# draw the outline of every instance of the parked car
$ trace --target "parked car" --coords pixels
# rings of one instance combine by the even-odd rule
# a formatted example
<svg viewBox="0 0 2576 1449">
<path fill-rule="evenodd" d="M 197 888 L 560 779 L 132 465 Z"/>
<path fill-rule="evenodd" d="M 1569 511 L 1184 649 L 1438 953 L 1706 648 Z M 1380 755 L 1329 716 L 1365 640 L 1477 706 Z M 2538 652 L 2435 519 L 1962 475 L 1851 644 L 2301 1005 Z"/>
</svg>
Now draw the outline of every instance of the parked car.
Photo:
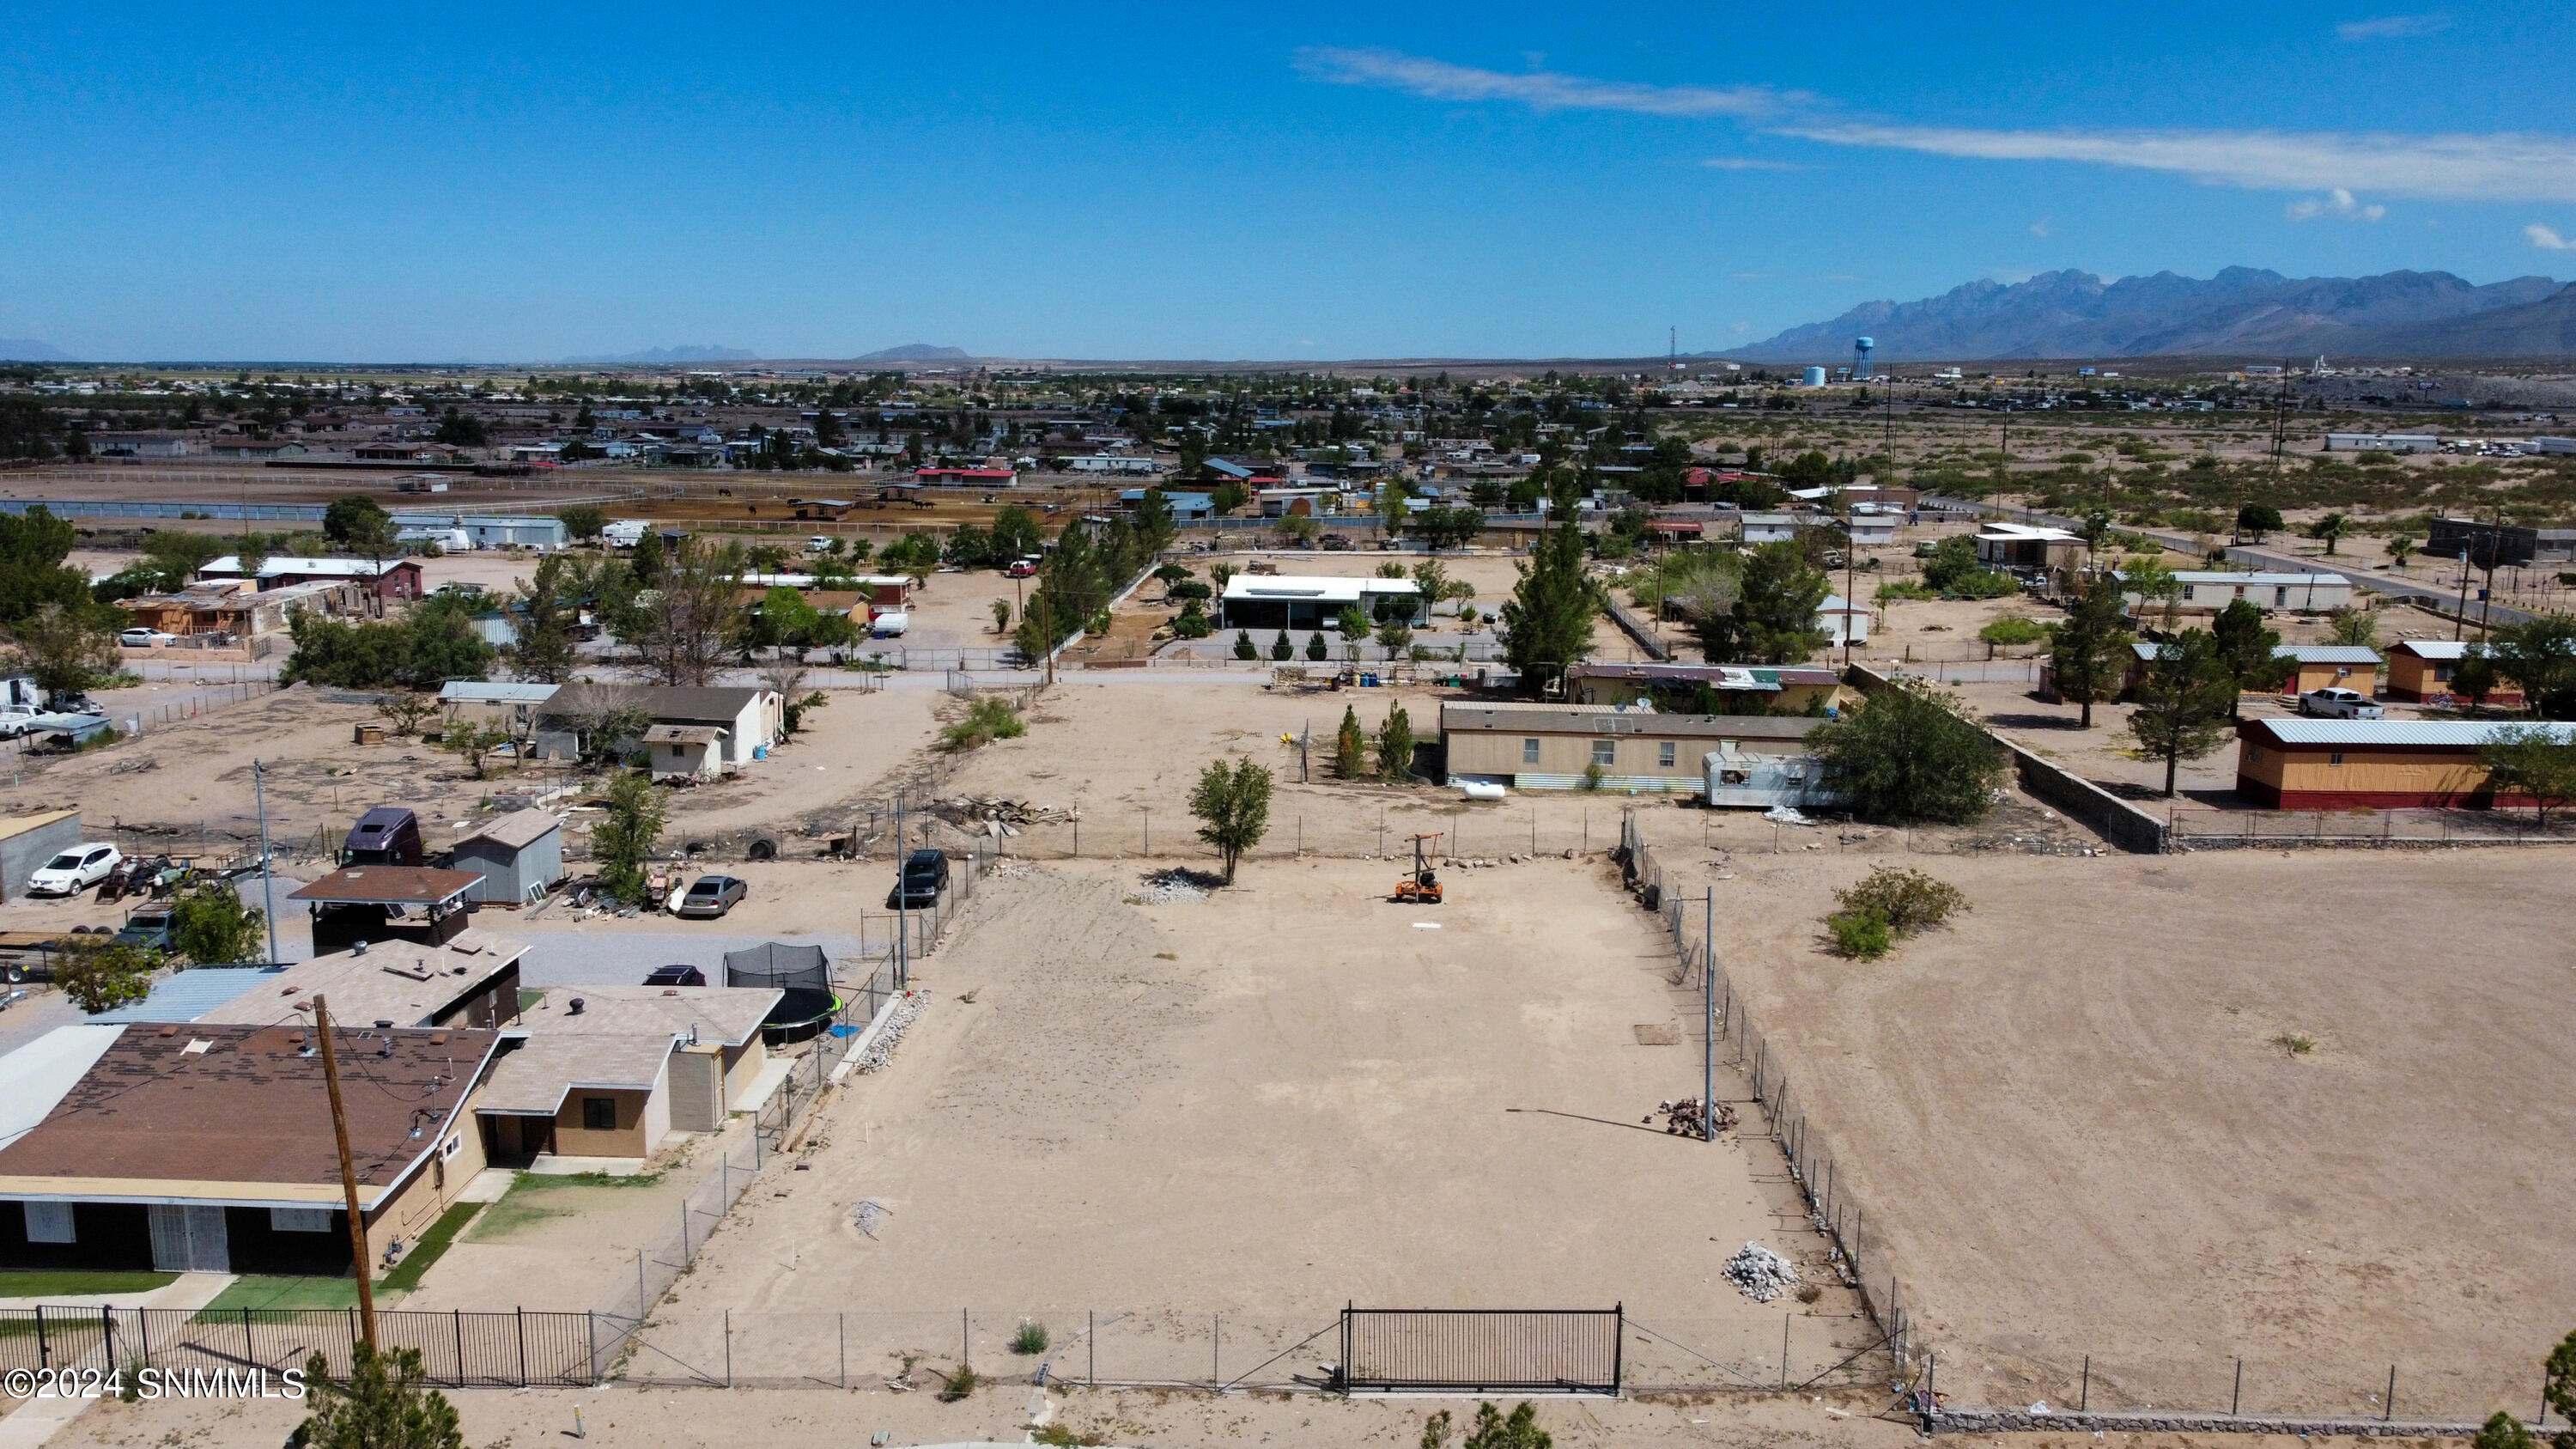
<svg viewBox="0 0 2576 1449">
<path fill-rule="evenodd" d="M 0 739 L 16 738 L 28 732 L 34 721 L 44 716 L 48 712 L 25 704 L 0 706 Z"/>
<path fill-rule="evenodd" d="M 644 980 L 643 984 L 650 986 L 705 986 L 707 982 L 704 972 L 697 966 L 682 964 L 673 964 L 655 968 Z"/>
<path fill-rule="evenodd" d="M 908 631 L 909 620 L 907 612 L 900 610 L 886 610 L 875 615 L 870 622 L 870 637 L 878 639 L 901 637 Z"/>
<path fill-rule="evenodd" d="M 746 897 L 747 884 L 738 878 L 711 875 L 698 878 L 672 908 L 675 915 L 694 918 L 720 918 Z"/>
<path fill-rule="evenodd" d="M 176 636 L 164 632 L 142 627 L 125 629 L 118 636 L 118 643 L 124 647 L 147 648 L 159 646 L 172 642 Z"/>
<path fill-rule="evenodd" d="M 121 853 L 112 845 L 103 843 L 83 843 L 58 854 L 31 875 L 27 890 L 32 895 L 71 895 L 103 881 L 122 861 Z"/>
<path fill-rule="evenodd" d="M 1349 536 L 1337 533 L 1328 533 L 1321 536 L 1320 541 L 1322 548 L 1326 551 L 1348 551 L 1354 546 Z"/>
<path fill-rule="evenodd" d="M 818 555 L 830 553 L 833 541 L 829 536 L 815 535 L 809 537 L 806 544 L 808 552 Z"/>
<path fill-rule="evenodd" d="M 1015 579 L 1032 577 L 1037 574 L 1039 563 L 1037 559 L 1024 557 L 1012 562 L 1005 571 L 1007 576 Z"/>
<path fill-rule="evenodd" d="M 949 882 L 950 872 L 948 859 L 942 850 L 922 849 L 913 852 L 903 864 L 896 887 L 889 895 L 888 909 L 916 909 L 934 906 Z"/>
<path fill-rule="evenodd" d="M 2337 687 L 2325 687 L 2302 694 L 2298 701 L 2299 714 L 2308 716 L 2373 720 L 2385 718 L 2385 709 L 2368 697 L 2352 689 Z"/>
<path fill-rule="evenodd" d="M 176 913 L 169 906 L 150 906 L 138 910 L 129 915 L 124 926 L 113 937 L 112 943 L 156 952 L 170 950 Z"/>
</svg>

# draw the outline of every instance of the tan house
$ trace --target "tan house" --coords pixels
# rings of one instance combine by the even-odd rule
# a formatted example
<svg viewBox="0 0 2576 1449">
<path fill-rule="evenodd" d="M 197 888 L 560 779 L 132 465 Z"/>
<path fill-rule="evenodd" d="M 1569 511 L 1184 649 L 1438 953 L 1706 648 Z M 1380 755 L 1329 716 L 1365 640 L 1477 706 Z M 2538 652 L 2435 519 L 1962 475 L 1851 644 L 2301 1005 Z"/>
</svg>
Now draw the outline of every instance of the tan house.
<svg viewBox="0 0 2576 1449">
<path fill-rule="evenodd" d="M 1856 701 L 1860 695 L 1843 684 L 1837 670 L 1820 666 L 1759 666 L 1638 662 L 1584 662 L 1567 667 L 1563 677 L 1567 703 L 1605 705 L 1633 705 L 1643 701 L 1663 709 L 1685 708 L 1706 689 L 1721 705 L 1751 706 L 1766 714 L 1802 715 Z"/>
<path fill-rule="evenodd" d="M 2282 692 L 2298 695 L 2323 688 L 2348 688 L 2369 697 L 2377 694 L 2382 660 L 2376 651 L 2366 646 L 2327 644 L 2276 645 L 2274 657 L 2294 661 L 2295 668 Z"/>
<path fill-rule="evenodd" d="M 2461 662 L 2485 646 L 2465 641 L 2405 640 L 2390 647 L 2387 659 L 2389 697 L 2414 702 L 2447 702 L 2457 698 L 2451 682 Z M 2519 707 L 2525 699 L 2518 685 L 2499 678 L 2493 691 L 2485 695 L 2485 703 L 2507 707 Z"/>
<path fill-rule="evenodd" d="M 601 986 L 552 988 L 524 1014 L 494 1071 L 492 1084 L 474 1101 L 493 1157 L 502 1158 L 550 1155 L 641 1159 L 675 1134 L 720 1131 L 729 1112 L 755 1107 L 768 1059 L 760 1026 L 784 994 L 774 988 Z"/>
<path fill-rule="evenodd" d="M 1772 754 L 1803 739 L 1821 720 L 1807 717 L 1673 714 L 1642 707 L 1456 700 L 1442 702 L 1441 723 L 1448 782 L 1502 783 L 1520 789 L 1571 789 L 1597 777 L 1599 788 L 1619 792 L 1704 793 L 1706 756 L 1749 748 Z"/>
<path fill-rule="evenodd" d="M 2237 792 L 2270 809 L 2327 810 L 2451 807 L 2483 808 L 2532 802 L 2525 796 L 2496 794 L 2479 753 L 2507 722 L 2388 719 L 2379 720 L 2272 718 L 2241 721 Z M 2576 742 L 2576 723 L 2530 725 L 2560 744 Z"/>
</svg>

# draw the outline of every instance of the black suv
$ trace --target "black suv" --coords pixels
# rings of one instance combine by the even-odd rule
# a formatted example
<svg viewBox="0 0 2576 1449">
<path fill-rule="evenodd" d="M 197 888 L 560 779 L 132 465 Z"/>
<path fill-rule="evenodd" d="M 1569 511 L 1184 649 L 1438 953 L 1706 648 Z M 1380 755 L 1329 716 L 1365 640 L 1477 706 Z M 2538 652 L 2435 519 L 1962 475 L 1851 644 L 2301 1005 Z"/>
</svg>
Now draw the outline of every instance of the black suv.
<svg viewBox="0 0 2576 1449">
<path fill-rule="evenodd" d="M 889 895 L 888 909 L 916 909 L 934 906 L 949 881 L 949 862 L 943 851 L 923 848 L 912 853 L 902 867 L 897 886 Z"/>
</svg>

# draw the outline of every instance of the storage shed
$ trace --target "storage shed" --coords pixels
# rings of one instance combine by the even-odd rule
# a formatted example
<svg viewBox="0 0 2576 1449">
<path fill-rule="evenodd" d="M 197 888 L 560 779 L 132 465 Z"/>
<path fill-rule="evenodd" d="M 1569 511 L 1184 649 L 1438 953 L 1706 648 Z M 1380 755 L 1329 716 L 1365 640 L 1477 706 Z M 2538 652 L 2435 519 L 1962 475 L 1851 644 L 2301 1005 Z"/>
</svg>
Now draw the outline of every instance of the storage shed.
<svg viewBox="0 0 2576 1449">
<path fill-rule="evenodd" d="M 499 816 L 454 846 L 454 868 L 479 876 L 478 883 L 467 891 L 466 899 L 471 902 L 524 904 L 542 897 L 564 874 L 561 820 L 543 809 L 523 809 Z"/>
<path fill-rule="evenodd" d="M 75 810 L 59 810 L 0 818 L 0 900 L 16 900 L 24 897 L 30 876 L 57 853 L 82 842 L 81 814 Z"/>
</svg>

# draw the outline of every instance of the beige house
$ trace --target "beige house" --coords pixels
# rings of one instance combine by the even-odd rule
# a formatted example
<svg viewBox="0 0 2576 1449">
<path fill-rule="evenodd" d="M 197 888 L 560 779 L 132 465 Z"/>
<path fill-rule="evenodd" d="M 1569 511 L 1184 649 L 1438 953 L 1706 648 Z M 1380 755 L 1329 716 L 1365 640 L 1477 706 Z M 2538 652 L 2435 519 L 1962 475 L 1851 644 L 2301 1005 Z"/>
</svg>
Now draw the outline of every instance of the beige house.
<svg viewBox="0 0 2576 1449">
<path fill-rule="evenodd" d="M 755 1106 L 768 1059 L 760 1025 L 784 993 L 766 988 L 600 986 L 549 989 L 520 1019 L 516 1046 L 504 1053 L 475 1105 L 495 1157 L 569 1156 L 646 1158 L 674 1134 L 720 1131 L 729 1112 Z"/>
<path fill-rule="evenodd" d="M 1621 792 L 1704 793 L 1706 756 L 1748 749 L 1776 754 L 1804 739 L 1821 720 L 1803 717 L 1673 714 L 1638 706 L 1443 701 L 1441 722 L 1448 782 L 1502 783 L 1520 789 L 1580 788 L 1597 770 L 1599 789 Z"/>
</svg>

